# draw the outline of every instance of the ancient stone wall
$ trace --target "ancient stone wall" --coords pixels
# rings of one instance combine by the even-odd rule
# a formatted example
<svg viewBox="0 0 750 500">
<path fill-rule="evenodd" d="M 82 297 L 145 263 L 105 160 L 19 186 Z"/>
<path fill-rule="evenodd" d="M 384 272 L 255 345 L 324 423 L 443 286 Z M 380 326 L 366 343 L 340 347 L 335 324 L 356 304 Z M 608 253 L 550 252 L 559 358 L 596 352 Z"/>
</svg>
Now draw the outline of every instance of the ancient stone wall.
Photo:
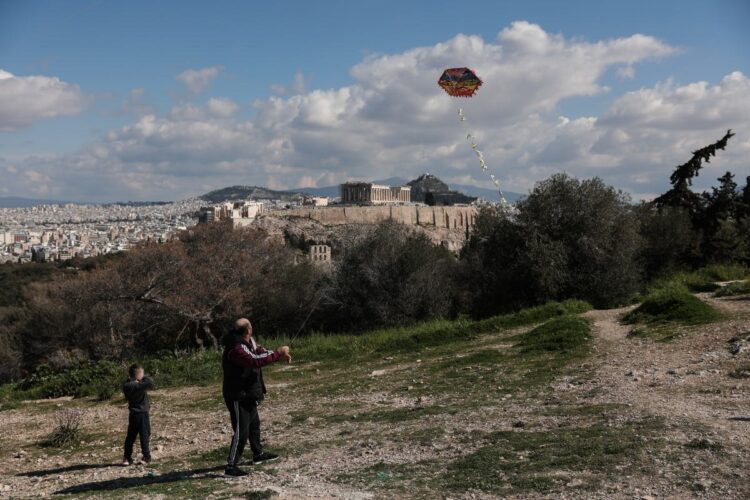
<svg viewBox="0 0 750 500">
<path fill-rule="evenodd" d="M 392 220 L 409 225 L 415 225 L 463 231 L 474 224 L 477 212 L 476 208 L 472 206 L 445 206 L 394 205 L 390 206 L 357 206 L 335 207 L 310 207 L 287 210 L 280 212 L 272 212 L 268 215 L 280 217 L 299 217 L 312 219 L 324 225 L 355 224 L 374 224 L 387 220 Z"/>
</svg>

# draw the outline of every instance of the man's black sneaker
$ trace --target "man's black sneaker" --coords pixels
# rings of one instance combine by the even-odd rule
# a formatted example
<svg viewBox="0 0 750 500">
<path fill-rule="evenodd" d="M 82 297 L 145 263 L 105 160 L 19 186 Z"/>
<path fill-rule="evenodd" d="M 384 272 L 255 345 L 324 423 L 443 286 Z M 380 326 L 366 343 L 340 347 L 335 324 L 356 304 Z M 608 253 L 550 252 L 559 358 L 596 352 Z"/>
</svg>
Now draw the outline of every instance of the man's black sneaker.
<svg viewBox="0 0 750 500">
<path fill-rule="evenodd" d="M 253 457 L 253 463 L 256 464 L 264 463 L 278 460 L 279 456 L 272 453 L 268 453 L 264 452 L 263 454 L 257 455 Z"/>
<path fill-rule="evenodd" d="M 235 466 L 228 466 L 225 470 L 225 475 L 230 476 L 237 477 L 241 477 L 246 476 L 249 474 Z"/>
</svg>

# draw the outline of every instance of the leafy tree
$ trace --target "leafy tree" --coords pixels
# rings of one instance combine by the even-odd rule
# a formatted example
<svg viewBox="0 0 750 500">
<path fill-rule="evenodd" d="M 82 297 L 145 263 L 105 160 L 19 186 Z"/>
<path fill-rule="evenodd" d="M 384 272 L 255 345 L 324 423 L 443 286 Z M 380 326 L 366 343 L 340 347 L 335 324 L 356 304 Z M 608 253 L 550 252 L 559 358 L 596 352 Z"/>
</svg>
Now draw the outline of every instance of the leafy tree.
<svg viewBox="0 0 750 500">
<path fill-rule="evenodd" d="M 642 239 L 642 246 L 640 250 L 640 260 L 648 280 L 695 267 L 702 260 L 701 247 L 702 233 L 694 227 L 690 214 L 686 209 L 675 207 L 664 207 L 658 210 L 653 203 L 644 203 L 635 208 L 640 224 L 640 232 Z"/>
<path fill-rule="evenodd" d="M 517 204 L 517 214 L 510 215 L 501 210 L 486 210 L 481 212 L 462 257 L 467 271 L 465 281 L 469 286 L 470 308 L 475 315 L 485 315 L 553 299 L 580 298 L 601 306 L 621 303 L 638 288 L 641 278 L 641 270 L 637 259 L 641 241 L 638 231 L 638 221 L 626 195 L 607 186 L 599 179 L 579 181 L 564 174 L 559 174 L 537 184 L 528 197 Z"/>
<path fill-rule="evenodd" d="M 454 284 L 455 257 L 446 249 L 433 244 L 426 235 L 398 223 L 385 222 L 378 225 L 373 232 L 343 249 L 342 256 L 334 272 L 332 296 L 325 306 L 325 326 L 327 330 L 365 330 L 385 326 L 409 324 L 417 321 L 447 316 L 454 312 L 455 297 Z"/>
</svg>

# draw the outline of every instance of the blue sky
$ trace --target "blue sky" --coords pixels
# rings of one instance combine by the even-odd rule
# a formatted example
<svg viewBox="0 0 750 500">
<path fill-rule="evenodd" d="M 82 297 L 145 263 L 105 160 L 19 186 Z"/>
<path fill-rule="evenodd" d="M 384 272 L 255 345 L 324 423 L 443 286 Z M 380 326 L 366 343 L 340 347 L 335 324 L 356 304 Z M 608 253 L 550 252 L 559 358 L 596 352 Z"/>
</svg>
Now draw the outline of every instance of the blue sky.
<svg viewBox="0 0 750 500">
<path fill-rule="evenodd" d="M 420 85 L 438 79 L 440 62 L 472 66 L 481 74 L 494 75 L 467 106 L 497 176 L 508 190 L 524 191 L 553 171 L 564 170 L 583 177 L 597 175 L 641 198 L 663 190 L 669 171 L 693 147 L 720 137 L 724 129 L 750 124 L 735 116 L 747 103 L 746 79 L 750 72 L 750 1 L 566 2 L 437 1 L 119 2 L 97 1 L 44 2 L 0 0 L 0 69 L 12 76 L 0 81 L 0 177 L 0 195 L 51 196 L 80 200 L 179 198 L 231 183 L 266 184 L 278 187 L 334 183 L 367 176 L 416 175 L 428 169 L 453 182 L 490 185 L 461 143 L 458 124 L 434 125 L 449 115 L 436 100 L 440 89 Z M 747 143 L 739 131 L 736 150 L 722 166 L 748 176 Z M 644 107 L 644 98 L 651 104 L 671 101 L 670 108 L 653 110 L 664 115 L 654 140 L 653 123 L 626 106 Z M 395 65 L 413 62 L 421 69 L 401 79 L 387 62 L 396 57 Z M 544 68 L 569 55 L 581 66 L 558 67 L 546 72 Z M 504 83 L 508 72 L 525 72 L 528 84 Z M 575 78 L 588 64 L 597 69 L 582 82 Z M 503 92 L 514 92 L 519 106 L 509 108 Z M 517 49 L 521 55 L 514 67 L 503 58 Z M 457 35 L 466 35 L 483 46 L 467 47 Z M 538 94 L 522 90 L 546 79 Z M 205 81 L 184 72 L 207 70 Z M 59 80 L 60 85 L 34 80 L 35 76 Z M 689 128 L 690 111 L 701 114 Z M 419 84 L 415 95 L 403 82 Z M 707 82 L 703 92 L 692 92 L 700 82 Z M 531 41 L 546 38 L 540 51 Z M 34 113 L 20 103 L 34 102 Z M 626 40 L 621 50 L 612 40 Z M 666 172 L 654 170 L 663 160 Z M 639 98 L 631 93 L 652 90 Z"/>
</svg>

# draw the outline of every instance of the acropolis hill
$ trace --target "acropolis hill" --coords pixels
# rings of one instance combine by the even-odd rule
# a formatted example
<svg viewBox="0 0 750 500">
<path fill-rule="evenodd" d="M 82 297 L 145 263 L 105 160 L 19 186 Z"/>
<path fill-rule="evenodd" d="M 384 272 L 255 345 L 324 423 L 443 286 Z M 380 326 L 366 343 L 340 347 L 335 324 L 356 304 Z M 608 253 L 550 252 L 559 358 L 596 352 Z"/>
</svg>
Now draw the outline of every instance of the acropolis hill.
<svg viewBox="0 0 750 500">
<path fill-rule="evenodd" d="M 347 226 L 373 225 L 388 220 L 413 226 L 426 234 L 436 244 L 440 244 L 453 251 L 459 251 L 467 237 L 470 227 L 474 224 L 477 212 L 476 206 L 437 206 L 433 207 L 417 205 L 383 205 L 379 206 L 357 206 L 309 207 L 270 212 L 255 219 L 254 225 L 264 228 L 272 234 L 291 236 L 309 241 L 323 242 L 339 240 L 345 235 Z"/>
</svg>

